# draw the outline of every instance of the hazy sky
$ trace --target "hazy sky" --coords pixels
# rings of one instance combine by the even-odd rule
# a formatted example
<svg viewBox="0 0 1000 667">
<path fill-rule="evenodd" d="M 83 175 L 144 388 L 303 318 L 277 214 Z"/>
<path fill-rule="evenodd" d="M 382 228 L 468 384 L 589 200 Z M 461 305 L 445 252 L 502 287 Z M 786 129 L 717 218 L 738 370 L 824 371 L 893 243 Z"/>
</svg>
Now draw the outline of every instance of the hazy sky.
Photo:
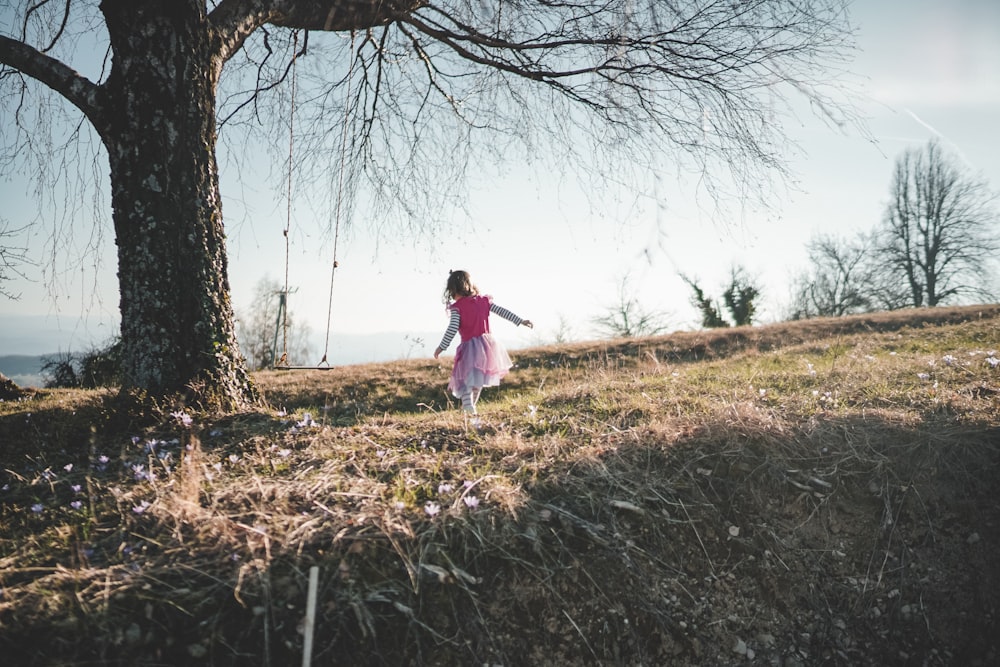
<svg viewBox="0 0 1000 667">
<path fill-rule="evenodd" d="M 805 243 L 818 232 L 850 234 L 873 227 L 883 213 L 894 159 L 904 149 L 937 137 L 995 189 L 1000 189 L 1000 7 L 996 0 L 883 0 L 856 2 L 852 15 L 859 26 L 858 51 L 851 69 L 859 75 L 867 98 L 863 108 L 875 143 L 850 131 L 843 135 L 806 116 L 786 129 L 805 154 L 790 164 L 800 189 L 780 198 L 770 214 L 749 213 L 741 226 L 717 225 L 670 182 L 640 197 L 638 206 L 593 208 L 571 186 L 514 169 L 506 180 L 470 183 L 469 215 L 456 210 L 450 233 L 434 241 L 381 239 L 376 246 L 361 223 L 341 236 L 334 287 L 330 347 L 336 348 L 338 335 L 399 331 L 400 350 L 411 356 L 430 355 L 447 323 L 440 298 L 448 269 L 467 268 L 483 291 L 494 295 L 498 302 L 537 324 L 532 332 L 498 319 L 493 330 L 513 348 L 554 340 L 558 331 L 578 340 L 595 337 L 591 320 L 618 302 L 624 276 L 630 277 L 625 289 L 647 310 L 663 312 L 671 329 L 695 329 L 699 321 L 677 272 L 696 277 L 709 294 L 718 295 L 733 265 L 742 265 L 764 285 L 762 321 L 781 318 L 791 276 L 805 266 Z M 84 275 L 85 285 L 64 285 L 53 300 L 38 268 L 28 268 L 33 282 L 16 280 L 5 287 L 23 294 L 18 302 L 0 298 L 0 322 L 13 315 L 46 315 L 47 324 L 66 333 L 62 349 L 84 348 L 108 338 L 117 328 L 114 239 L 104 239 L 105 267 L 96 275 Z M 229 227 L 230 275 L 237 309 L 248 305 L 258 280 L 266 276 L 283 283 L 285 206 L 280 191 L 261 192 L 254 220 Z M 291 310 L 310 323 L 320 355 L 326 330 L 332 249 L 310 220 L 295 220 L 290 270 Z M 24 183 L 0 183 L 1 215 L 17 228 L 16 212 L 27 205 Z M 228 179 L 223 171 L 224 212 L 228 221 L 241 215 L 237 199 L 255 196 L 225 190 Z M 0 323 L 0 353 L 50 353 L 52 349 L 14 349 Z M 412 337 L 423 337 L 427 345 L 413 350 Z"/>
</svg>

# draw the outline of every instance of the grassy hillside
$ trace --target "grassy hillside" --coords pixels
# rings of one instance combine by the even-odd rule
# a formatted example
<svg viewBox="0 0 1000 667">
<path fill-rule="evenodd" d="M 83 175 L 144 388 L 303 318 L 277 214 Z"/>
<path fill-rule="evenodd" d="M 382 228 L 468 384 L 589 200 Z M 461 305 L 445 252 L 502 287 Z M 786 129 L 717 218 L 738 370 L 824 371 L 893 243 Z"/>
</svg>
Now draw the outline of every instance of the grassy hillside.
<svg viewBox="0 0 1000 667">
<path fill-rule="evenodd" d="M 928 310 L 530 349 L 514 354 L 517 366 L 500 389 L 486 389 L 479 429 L 466 422 L 445 391 L 451 360 L 422 360 L 256 376 L 271 407 L 255 413 L 221 417 L 186 412 L 174 405 L 132 424 L 111 409 L 113 392 L 49 390 L 0 403 L 0 654 L 12 665 L 301 665 L 306 635 L 313 637 L 313 665 L 985 665 L 998 663 L 1000 506 L 996 494 L 1000 451 L 1000 305 Z M 311 571 L 316 573 L 316 610 L 307 615 Z"/>
</svg>

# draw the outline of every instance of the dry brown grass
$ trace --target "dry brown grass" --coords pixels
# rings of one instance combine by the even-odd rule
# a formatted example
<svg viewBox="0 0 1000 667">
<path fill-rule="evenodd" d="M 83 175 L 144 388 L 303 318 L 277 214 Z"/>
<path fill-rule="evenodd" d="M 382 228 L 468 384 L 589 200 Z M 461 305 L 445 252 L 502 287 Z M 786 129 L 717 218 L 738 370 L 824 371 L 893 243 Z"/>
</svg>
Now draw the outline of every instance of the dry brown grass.
<svg viewBox="0 0 1000 667">
<path fill-rule="evenodd" d="M 242 415 L 171 415 L 167 408 L 153 425 L 123 423 L 108 392 L 50 391 L 0 405 L 0 438 L 4 488 L 0 497 L 0 646 L 18 664 L 295 664 L 300 662 L 308 569 L 320 568 L 315 651 L 316 665 L 973 664 L 997 658 L 999 507 L 993 496 L 1000 444 L 1000 370 L 987 360 L 1000 344 L 1000 306 L 931 310 L 522 350 L 508 382 L 485 396 L 481 430 L 467 423 L 445 395 L 448 363 L 420 360 L 313 371 L 267 372 L 256 377 L 272 409 Z"/>
</svg>

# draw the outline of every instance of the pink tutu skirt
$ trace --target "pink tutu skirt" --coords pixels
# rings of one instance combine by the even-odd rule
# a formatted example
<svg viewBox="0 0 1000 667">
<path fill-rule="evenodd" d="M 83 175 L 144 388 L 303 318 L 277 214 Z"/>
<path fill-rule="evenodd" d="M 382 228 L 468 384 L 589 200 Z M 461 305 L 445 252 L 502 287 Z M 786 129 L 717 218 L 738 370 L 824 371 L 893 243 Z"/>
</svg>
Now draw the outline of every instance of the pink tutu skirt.
<svg viewBox="0 0 1000 667">
<path fill-rule="evenodd" d="M 486 333 L 459 344 L 456 352 L 454 366 L 448 388 L 454 396 L 459 398 L 471 388 L 499 385 L 501 380 L 513 365 L 504 346 L 493 338 L 491 334 Z"/>
</svg>

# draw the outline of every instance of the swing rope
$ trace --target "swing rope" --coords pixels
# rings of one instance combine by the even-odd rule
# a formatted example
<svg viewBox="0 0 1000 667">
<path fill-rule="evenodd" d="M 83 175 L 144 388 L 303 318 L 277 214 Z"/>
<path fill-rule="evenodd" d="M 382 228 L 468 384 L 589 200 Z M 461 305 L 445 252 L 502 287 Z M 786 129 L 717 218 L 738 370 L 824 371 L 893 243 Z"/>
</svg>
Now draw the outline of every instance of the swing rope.
<svg viewBox="0 0 1000 667">
<path fill-rule="evenodd" d="M 287 297 L 289 290 L 290 243 L 289 238 L 292 210 L 292 195 L 294 140 L 294 121 L 296 86 L 296 67 L 298 56 L 298 31 L 294 32 L 293 39 L 293 53 L 292 60 L 289 126 L 289 138 L 288 171 L 286 205 L 286 224 L 283 232 L 285 244 L 285 264 L 284 289 L 280 296 L 279 305 L 279 314 L 281 318 L 282 340 L 282 354 L 276 366 L 287 366 L 287 339 L 288 329 L 287 306 Z"/>
<path fill-rule="evenodd" d="M 350 58 L 348 67 L 344 109 L 344 121 L 342 125 L 342 130 L 340 152 L 340 163 L 338 169 L 338 183 L 335 210 L 334 238 L 333 247 L 333 259 L 331 269 L 325 344 L 323 357 L 320 363 L 327 363 L 327 358 L 331 326 L 334 281 L 336 270 L 339 266 L 337 258 L 344 187 L 344 176 L 346 169 L 346 151 L 348 128 L 350 117 L 351 88 L 355 54 L 355 34 L 352 30 L 351 37 Z"/>
<path fill-rule="evenodd" d="M 289 370 L 297 368 L 330 369 L 328 357 L 333 305 L 334 280 L 339 263 L 337 259 L 341 219 L 344 195 L 344 176 L 346 169 L 346 152 L 348 129 L 351 108 L 350 104 L 355 54 L 355 34 L 352 30 L 344 109 L 344 120 L 342 128 L 336 202 L 334 209 L 334 232 L 332 266 L 331 270 L 326 328 L 323 357 L 316 367 L 288 366 L 287 336 L 288 328 L 287 296 L 289 292 L 289 268 L 290 264 L 289 235 L 291 223 L 293 167 L 294 147 L 294 125 L 296 82 L 296 64 L 298 56 L 298 32 L 294 34 L 293 58 L 291 68 L 291 94 L 289 126 L 289 145 L 287 199 L 287 217 L 284 231 L 285 243 L 285 282 L 279 305 L 279 317 L 282 317 L 282 354 L 278 363 L 274 365 L 274 369 Z"/>
</svg>

